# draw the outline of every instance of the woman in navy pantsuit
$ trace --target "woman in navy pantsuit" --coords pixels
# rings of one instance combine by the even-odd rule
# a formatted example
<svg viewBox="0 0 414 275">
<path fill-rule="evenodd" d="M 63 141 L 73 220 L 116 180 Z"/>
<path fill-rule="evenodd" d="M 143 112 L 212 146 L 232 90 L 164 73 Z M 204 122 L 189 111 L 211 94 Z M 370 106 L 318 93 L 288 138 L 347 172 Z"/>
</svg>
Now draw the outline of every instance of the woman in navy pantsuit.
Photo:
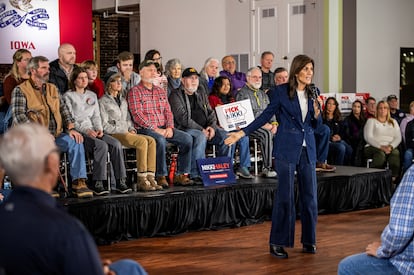
<svg viewBox="0 0 414 275">
<path fill-rule="evenodd" d="M 322 121 L 320 114 L 320 99 L 316 99 L 310 87 L 312 80 L 314 68 L 314 61 L 306 55 L 297 55 L 292 62 L 288 83 L 274 87 L 274 99 L 264 112 L 253 122 L 241 131 L 229 134 L 225 142 L 229 145 L 233 144 L 244 135 L 248 135 L 261 126 L 275 114 L 279 123 L 278 129 L 274 139 L 274 146 L 275 168 L 278 175 L 279 184 L 275 196 L 272 214 L 272 224 L 270 236 L 270 253 L 279 258 L 287 258 L 288 254 L 283 247 L 294 247 L 295 223 L 296 216 L 294 194 L 295 170 L 297 174 L 297 182 L 299 190 L 299 199 L 302 227 L 302 234 L 301 241 L 303 245 L 303 253 L 316 253 L 317 198 L 317 188 L 315 167 L 316 163 L 316 149 L 314 135 L 314 130 Z"/>
</svg>

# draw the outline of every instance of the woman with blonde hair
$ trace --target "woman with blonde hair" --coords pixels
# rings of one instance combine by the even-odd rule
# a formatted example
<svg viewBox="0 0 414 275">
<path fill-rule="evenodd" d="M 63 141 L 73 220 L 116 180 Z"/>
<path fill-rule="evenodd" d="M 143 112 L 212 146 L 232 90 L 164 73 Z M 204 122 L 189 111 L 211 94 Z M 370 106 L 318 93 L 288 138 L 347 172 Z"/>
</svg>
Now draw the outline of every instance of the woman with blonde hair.
<svg viewBox="0 0 414 275">
<path fill-rule="evenodd" d="M 10 125 L 11 121 L 11 110 L 8 110 L 11 103 L 12 92 L 16 86 L 29 79 L 29 75 L 27 71 L 27 65 L 32 56 L 30 51 L 26 49 L 19 49 L 14 53 L 13 58 L 13 64 L 11 69 L 9 73 L 5 76 L 3 84 L 4 98 L 2 101 L 0 109 L 0 133 L 5 132 Z"/>
<path fill-rule="evenodd" d="M 156 140 L 150 136 L 137 134 L 130 117 L 127 101 L 121 94 L 122 87 L 121 78 L 121 74 L 117 73 L 110 77 L 106 85 L 106 93 L 99 101 L 102 123 L 104 132 L 119 140 L 123 146 L 136 149 L 136 161 L 138 181 L 137 186 L 140 191 L 162 190 L 163 187 L 167 188 L 168 184 L 162 186 L 157 183 L 155 179 L 156 161 Z"/>
<path fill-rule="evenodd" d="M 377 103 L 375 118 L 368 119 L 364 127 L 364 137 L 367 144 L 364 150 L 364 155 L 365 159 L 372 159 L 371 167 L 376 168 L 385 168 L 387 161 L 392 172 L 393 181 L 399 176 L 400 170 L 400 155 L 398 147 L 402 139 L 399 125 L 395 119 L 391 118 L 389 104 L 383 100 Z"/>
</svg>

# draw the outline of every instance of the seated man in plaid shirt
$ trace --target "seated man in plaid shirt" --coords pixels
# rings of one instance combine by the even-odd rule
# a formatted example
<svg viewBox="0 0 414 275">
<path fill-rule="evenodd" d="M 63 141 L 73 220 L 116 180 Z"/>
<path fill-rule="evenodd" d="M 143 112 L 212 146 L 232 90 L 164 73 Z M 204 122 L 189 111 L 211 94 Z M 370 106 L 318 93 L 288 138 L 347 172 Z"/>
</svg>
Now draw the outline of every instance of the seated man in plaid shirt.
<svg viewBox="0 0 414 275">
<path fill-rule="evenodd" d="M 159 185 L 164 186 L 167 182 L 166 177 L 168 173 L 166 161 L 166 146 L 168 142 L 177 145 L 179 149 L 176 174 L 173 181 L 174 185 L 192 185 L 193 181 L 188 177 L 191 167 L 192 143 L 192 137 L 188 133 L 174 128 L 174 124 L 173 115 L 168 101 L 167 92 L 159 86 L 153 85 L 153 80 L 156 76 L 157 71 L 153 62 L 149 60 L 144 60 L 139 66 L 139 73 L 142 80 L 127 93 L 127 99 L 129 108 L 134 125 L 137 130 L 137 133 L 153 137 L 156 141 L 156 179 Z"/>
</svg>

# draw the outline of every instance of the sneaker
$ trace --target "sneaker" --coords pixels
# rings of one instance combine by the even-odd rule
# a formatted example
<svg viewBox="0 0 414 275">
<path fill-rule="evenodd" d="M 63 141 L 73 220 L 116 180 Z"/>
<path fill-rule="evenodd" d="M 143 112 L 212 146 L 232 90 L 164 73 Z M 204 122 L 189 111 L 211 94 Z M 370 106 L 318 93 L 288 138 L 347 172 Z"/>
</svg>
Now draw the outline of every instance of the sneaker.
<svg viewBox="0 0 414 275">
<path fill-rule="evenodd" d="M 127 194 L 132 192 L 132 189 L 128 187 L 126 183 L 125 184 L 125 179 L 123 178 L 118 181 L 117 182 L 115 190 L 120 193 L 123 194 Z"/>
<path fill-rule="evenodd" d="M 322 163 L 318 162 L 316 165 L 316 172 L 334 172 L 336 169 L 336 167 L 328 164 L 326 163 Z"/>
<path fill-rule="evenodd" d="M 187 175 L 183 174 L 179 174 L 181 175 L 175 175 L 173 180 L 173 184 L 179 186 L 189 186 L 194 184 L 194 182 L 190 179 L 189 179 Z"/>
<path fill-rule="evenodd" d="M 95 184 L 93 189 L 93 193 L 98 196 L 106 195 L 110 192 L 103 187 L 103 182 L 99 180 L 94 182 L 96 183 Z"/>
<path fill-rule="evenodd" d="M 250 173 L 249 169 L 246 167 L 239 167 L 236 172 L 236 175 L 240 176 L 242 178 L 246 179 L 250 179 L 254 178 Z"/>
<path fill-rule="evenodd" d="M 165 176 L 159 176 L 156 178 L 157 184 L 158 185 L 159 185 L 163 187 L 163 189 L 169 188 L 169 185 L 167 180 Z"/>
<path fill-rule="evenodd" d="M 78 179 L 73 182 L 72 183 L 72 192 L 75 197 L 82 198 L 89 198 L 93 197 L 93 192 L 88 188 L 86 184 L 85 179 Z"/>
<path fill-rule="evenodd" d="M 277 175 L 277 173 L 273 170 L 270 168 L 264 168 L 262 172 L 262 175 L 265 177 L 276 177 Z"/>
</svg>

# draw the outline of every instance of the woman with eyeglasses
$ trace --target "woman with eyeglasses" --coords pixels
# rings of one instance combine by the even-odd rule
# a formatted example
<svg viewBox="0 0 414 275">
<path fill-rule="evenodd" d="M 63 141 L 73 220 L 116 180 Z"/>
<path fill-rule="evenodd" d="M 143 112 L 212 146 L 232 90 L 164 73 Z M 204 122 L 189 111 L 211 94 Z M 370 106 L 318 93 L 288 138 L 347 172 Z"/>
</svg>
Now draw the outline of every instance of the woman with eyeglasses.
<svg viewBox="0 0 414 275">
<path fill-rule="evenodd" d="M 122 95 L 121 75 L 118 73 L 111 76 L 106 84 L 106 93 L 99 101 L 102 123 L 104 132 L 119 140 L 124 147 L 136 149 L 137 185 L 137 189 L 140 191 L 144 191 L 161 190 L 168 187 L 168 185 L 163 186 L 159 185 L 155 179 L 156 161 L 156 140 L 150 136 L 137 134 L 130 117 L 127 100 Z"/>
<path fill-rule="evenodd" d="M 148 60 L 153 61 L 155 65 L 157 70 L 157 75 L 154 79 L 154 83 L 153 84 L 162 88 L 167 91 L 168 81 L 166 76 L 165 76 L 163 67 L 162 62 L 162 57 L 159 51 L 155 49 L 150 49 L 145 55 L 145 56 L 144 60 Z"/>
</svg>

